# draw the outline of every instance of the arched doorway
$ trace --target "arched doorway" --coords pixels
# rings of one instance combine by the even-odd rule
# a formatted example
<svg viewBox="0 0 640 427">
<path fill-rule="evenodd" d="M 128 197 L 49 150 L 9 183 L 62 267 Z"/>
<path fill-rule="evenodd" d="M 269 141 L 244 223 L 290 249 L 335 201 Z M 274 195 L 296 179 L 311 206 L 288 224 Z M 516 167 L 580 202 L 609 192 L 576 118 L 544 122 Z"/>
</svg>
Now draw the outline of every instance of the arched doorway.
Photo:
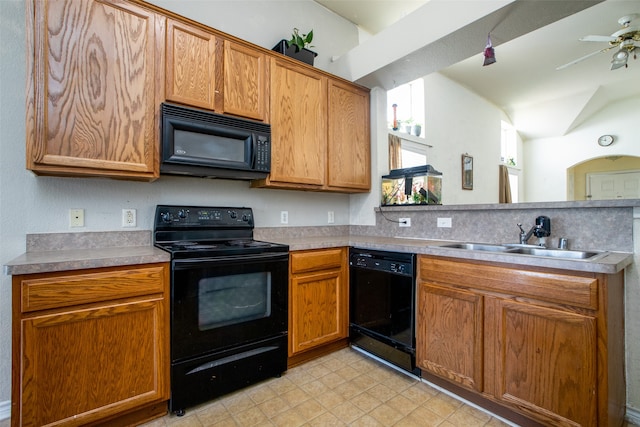
<svg viewBox="0 0 640 427">
<path fill-rule="evenodd" d="M 638 198 L 634 192 L 640 191 L 640 156 L 605 156 L 587 160 L 574 165 L 567 169 L 567 200 L 585 200 L 631 198 Z"/>
</svg>

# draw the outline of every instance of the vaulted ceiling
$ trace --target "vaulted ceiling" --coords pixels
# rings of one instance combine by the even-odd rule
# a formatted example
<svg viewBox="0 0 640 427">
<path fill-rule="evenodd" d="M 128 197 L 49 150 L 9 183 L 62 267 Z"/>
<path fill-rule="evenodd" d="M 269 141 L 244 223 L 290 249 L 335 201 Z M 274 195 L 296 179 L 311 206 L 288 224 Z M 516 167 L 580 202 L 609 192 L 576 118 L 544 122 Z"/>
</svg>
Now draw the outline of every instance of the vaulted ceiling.
<svg viewBox="0 0 640 427">
<path fill-rule="evenodd" d="M 610 71 L 611 59 L 616 48 L 597 54 L 561 70 L 555 68 L 573 60 L 609 47 L 606 42 L 588 42 L 578 40 L 585 35 L 609 35 L 621 29 L 618 18 L 640 12 L 640 0 L 568 1 L 564 6 L 560 0 L 547 1 L 517 0 L 490 16 L 478 16 L 476 28 L 471 25 L 419 49 L 367 76 L 359 77 L 362 84 L 386 87 L 391 75 L 396 83 L 403 83 L 432 72 L 437 71 L 473 91 L 501 108 L 509 115 L 521 134 L 527 139 L 562 135 L 571 130 L 603 106 L 618 99 L 640 95 L 640 61 L 629 60 L 628 67 Z M 338 0 L 315 0 L 373 35 L 372 40 L 383 30 L 397 28 L 411 21 L 409 14 L 417 15 L 429 8 L 428 1 Z M 490 28 L 497 63 L 483 67 L 483 50 L 487 35 L 478 33 L 478 28 Z M 640 27 L 640 17 L 631 24 Z M 566 12 L 554 9 L 566 8 Z"/>
</svg>

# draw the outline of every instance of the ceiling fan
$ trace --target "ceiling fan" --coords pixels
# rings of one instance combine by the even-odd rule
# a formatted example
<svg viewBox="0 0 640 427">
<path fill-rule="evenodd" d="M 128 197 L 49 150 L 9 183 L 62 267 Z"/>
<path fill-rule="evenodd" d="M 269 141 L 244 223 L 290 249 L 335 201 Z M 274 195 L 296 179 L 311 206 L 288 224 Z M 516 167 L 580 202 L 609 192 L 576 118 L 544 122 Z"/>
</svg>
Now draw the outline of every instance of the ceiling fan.
<svg viewBox="0 0 640 427">
<path fill-rule="evenodd" d="M 632 21 L 640 17 L 640 14 L 631 14 L 621 17 L 617 22 L 623 27 L 609 36 L 591 35 L 586 36 L 579 39 L 580 41 L 597 42 L 608 42 L 609 46 L 605 48 L 589 54 L 556 68 L 557 71 L 568 67 L 600 53 L 606 52 L 612 49 L 619 48 L 612 57 L 611 66 L 611 70 L 619 69 L 623 66 L 627 67 L 627 61 L 632 54 L 635 59 L 640 51 L 640 26 L 636 25 L 632 26 L 630 25 Z"/>
</svg>

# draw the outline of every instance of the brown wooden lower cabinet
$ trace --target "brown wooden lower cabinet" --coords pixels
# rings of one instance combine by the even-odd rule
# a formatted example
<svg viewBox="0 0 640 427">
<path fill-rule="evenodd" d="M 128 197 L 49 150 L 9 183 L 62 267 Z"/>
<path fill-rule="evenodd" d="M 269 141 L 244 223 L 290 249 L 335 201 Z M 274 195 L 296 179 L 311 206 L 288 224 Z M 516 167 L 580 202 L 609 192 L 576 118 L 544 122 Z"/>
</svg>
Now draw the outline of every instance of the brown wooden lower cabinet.
<svg viewBox="0 0 640 427">
<path fill-rule="evenodd" d="M 79 425 L 133 425 L 166 413 L 169 394 L 169 268 L 167 263 L 13 276 L 13 333 L 12 426 Z"/>
<path fill-rule="evenodd" d="M 493 264 L 420 256 L 418 269 L 417 362 L 427 376 L 432 375 L 464 393 L 467 399 L 496 404 L 500 408 L 544 425 L 563 426 L 619 426 L 623 424 L 625 407 L 623 273 L 611 275 Z"/>
<path fill-rule="evenodd" d="M 346 346 L 348 337 L 348 281 L 347 248 L 331 248 L 305 251 L 295 251 L 290 254 L 289 323 L 289 366 L 293 366 L 315 357 Z"/>
</svg>

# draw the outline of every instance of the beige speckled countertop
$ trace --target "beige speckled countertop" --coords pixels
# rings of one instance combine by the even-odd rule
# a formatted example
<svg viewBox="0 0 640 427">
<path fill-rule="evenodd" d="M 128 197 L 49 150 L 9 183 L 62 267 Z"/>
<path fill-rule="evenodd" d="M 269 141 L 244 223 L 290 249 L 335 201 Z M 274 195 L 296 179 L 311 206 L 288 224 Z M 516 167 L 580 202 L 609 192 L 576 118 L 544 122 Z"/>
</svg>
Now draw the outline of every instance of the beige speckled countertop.
<svg viewBox="0 0 640 427">
<path fill-rule="evenodd" d="M 285 237 L 271 236 L 270 241 L 287 244 L 291 251 L 350 246 L 378 250 L 405 252 L 520 265 L 610 274 L 617 273 L 633 262 L 633 254 L 625 252 L 609 252 L 592 260 L 578 260 L 560 259 L 528 255 L 454 249 L 440 247 L 452 241 L 421 239 L 347 235 L 335 236 Z M 28 244 L 30 250 L 7 263 L 4 267 L 5 274 L 10 275 L 26 274 L 151 263 L 170 261 L 170 254 L 152 246 L 143 234 L 143 239 L 133 244 L 129 240 L 122 246 L 114 246 L 110 239 L 108 247 L 93 247 L 68 249 L 64 247 L 49 247 L 45 246 L 46 250 L 36 250 Z M 74 244 L 86 238 L 86 234 L 72 236 Z M 59 235 L 58 240 L 68 242 L 69 235 Z M 49 235 L 44 237 L 50 245 L 51 239 Z M 40 235 L 32 237 L 32 241 L 44 236 Z M 94 242 L 97 236 L 89 234 Z M 99 240 L 106 237 L 98 235 Z M 109 233 L 106 238 L 111 238 Z"/>
<path fill-rule="evenodd" d="M 625 252 L 607 252 L 604 256 L 600 256 L 593 260 L 581 260 L 561 259 L 528 255 L 466 250 L 440 247 L 452 241 L 366 236 L 348 235 L 346 236 L 327 236 L 288 238 L 271 238 L 272 241 L 289 245 L 291 250 L 304 250 L 345 246 L 359 247 L 368 249 L 407 252 L 456 258 L 515 264 L 530 266 L 610 274 L 617 273 L 633 262 L 633 254 Z"/>
<path fill-rule="evenodd" d="M 10 275 L 26 274 L 94 268 L 164 262 L 170 261 L 170 254 L 152 246 L 126 246 L 122 247 L 95 248 L 68 250 L 54 250 L 26 252 L 8 263 L 4 266 L 5 274 Z"/>
</svg>

